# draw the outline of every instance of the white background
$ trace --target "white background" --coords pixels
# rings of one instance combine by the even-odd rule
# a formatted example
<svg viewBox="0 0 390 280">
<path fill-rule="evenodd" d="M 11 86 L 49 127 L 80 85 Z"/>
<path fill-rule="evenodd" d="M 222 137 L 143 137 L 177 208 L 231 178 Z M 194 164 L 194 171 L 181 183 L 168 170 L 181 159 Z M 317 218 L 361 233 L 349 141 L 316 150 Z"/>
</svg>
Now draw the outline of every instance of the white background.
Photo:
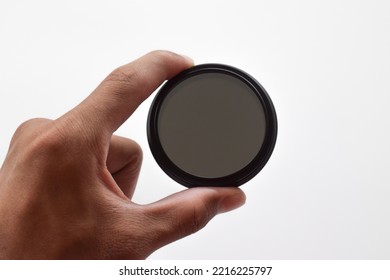
<svg viewBox="0 0 390 280">
<path fill-rule="evenodd" d="M 22 121 L 34 117 L 56 118 L 83 100 L 111 70 L 153 49 L 166 49 L 191 56 L 196 63 L 219 62 L 242 68 L 260 81 L 273 99 L 279 117 L 279 136 L 275 151 L 268 164 L 256 178 L 241 187 L 247 194 L 247 204 L 236 211 L 218 216 L 201 232 L 165 247 L 152 255 L 151 259 L 390 259 L 390 147 L 390 83 L 390 1 L 334 1 L 302 0 L 294 1 L 213 1 L 209 0 L 185 1 L 10 1 L 0 0 L 0 162 L 4 159 L 12 133 Z M 152 157 L 146 140 L 146 120 L 151 98 L 119 129 L 118 134 L 135 139 L 144 147 L 144 164 L 135 197 L 136 202 L 149 203 L 183 188 L 163 173 Z"/>
</svg>

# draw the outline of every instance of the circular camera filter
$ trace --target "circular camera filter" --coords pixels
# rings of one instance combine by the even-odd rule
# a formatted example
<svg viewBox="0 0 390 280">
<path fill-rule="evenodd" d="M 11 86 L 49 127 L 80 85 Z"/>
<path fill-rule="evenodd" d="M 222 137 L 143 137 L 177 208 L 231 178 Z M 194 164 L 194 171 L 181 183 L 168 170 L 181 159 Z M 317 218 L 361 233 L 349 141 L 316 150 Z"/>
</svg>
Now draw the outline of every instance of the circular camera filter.
<svg viewBox="0 0 390 280">
<path fill-rule="evenodd" d="M 239 186 L 251 179 L 263 168 L 271 155 L 275 144 L 277 132 L 277 123 L 276 114 L 271 100 L 265 90 L 253 77 L 238 69 L 230 66 L 217 64 L 206 64 L 196 66 L 184 71 L 165 83 L 156 95 L 149 112 L 147 129 L 149 144 L 153 155 L 159 165 L 172 179 L 187 187 L 200 186 Z"/>
</svg>

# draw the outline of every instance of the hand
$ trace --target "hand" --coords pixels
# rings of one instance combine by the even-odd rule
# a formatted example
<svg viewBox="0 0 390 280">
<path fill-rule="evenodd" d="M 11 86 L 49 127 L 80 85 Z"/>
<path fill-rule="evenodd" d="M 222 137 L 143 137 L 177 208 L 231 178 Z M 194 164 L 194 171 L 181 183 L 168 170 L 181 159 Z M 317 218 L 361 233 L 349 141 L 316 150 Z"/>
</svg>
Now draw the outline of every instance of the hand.
<svg viewBox="0 0 390 280">
<path fill-rule="evenodd" d="M 191 61 L 181 56 L 165 51 L 155 51 L 115 70 L 79 105 L 56 120 L 32 119 L 22 124 L 13 135 L 7 156 L 0 170 L 0 258 L 15 259 L 144 259 L 157 249 L 167 244 L 197 231 L 218 213 L 229 211 L 242 205 L 246 199 L 244 193 L 239 188 L 202 187 L 185 190 L 148 205 L 141 205 L 131 202 L 141 165 L 142 157 L 141 147 L 132 140 L 113 135 L 116 130 L 161 83 L 192 65 Z"/>
</svg>

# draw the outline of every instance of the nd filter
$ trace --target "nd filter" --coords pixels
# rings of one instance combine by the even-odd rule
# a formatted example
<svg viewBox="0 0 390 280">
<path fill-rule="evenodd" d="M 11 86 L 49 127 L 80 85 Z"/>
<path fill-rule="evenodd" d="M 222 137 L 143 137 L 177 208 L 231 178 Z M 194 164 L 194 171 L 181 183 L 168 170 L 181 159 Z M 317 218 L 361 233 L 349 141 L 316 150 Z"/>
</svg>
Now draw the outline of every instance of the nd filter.
<svg viewBox="0 0 390 280">
<path fill-rule="evenodd" d="M 205 64 L 195 66 L 182 72 L 164 84 L 158 92 L 150 108 L 147 125 L 148 139 L 151 151 L 156 161 L 163 171 L 174 180 L 187 187 L 202 186 L 239 186 L 247 182 L 260 172 L 270 157 L 275 145 L 277 134 L 277 119 L 275 109 L 269 96 L 263 87 L 251 76 L 238 68 L 221 64 Z"/>
</svg>

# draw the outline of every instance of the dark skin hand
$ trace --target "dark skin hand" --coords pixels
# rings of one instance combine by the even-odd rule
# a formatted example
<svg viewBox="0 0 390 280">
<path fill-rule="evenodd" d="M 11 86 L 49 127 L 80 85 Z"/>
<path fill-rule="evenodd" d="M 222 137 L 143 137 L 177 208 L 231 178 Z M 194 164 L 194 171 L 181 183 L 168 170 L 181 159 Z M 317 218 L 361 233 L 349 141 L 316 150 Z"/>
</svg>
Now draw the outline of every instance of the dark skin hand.
<svg viewBox="0 0 390 280">
<path fill-rule="evenodd" d="M 201 187 L 184 190 L 148 205 L 139 205 L 131 201 L 135 188 L 142 161 L 142 151 L 139 145 L 132 140 L 113 135 L 120 125 L 125 122 L 142 102 L 165 80 L 192 66 L 190 59 L 165 51 L 155 51 L 115 70 L 80 104 L 56 120 L 32 119 L 22 124 L 16 131 L 11 141 L 9 150 L 0 172 L 0 258 L 5 259 L 144 259 L 156 250 L 167 244 L 200 230 L 217 214 L 232 210 L 245 203 L 245 195 L 240 189 L 229 187 Z"/>
</svg>

